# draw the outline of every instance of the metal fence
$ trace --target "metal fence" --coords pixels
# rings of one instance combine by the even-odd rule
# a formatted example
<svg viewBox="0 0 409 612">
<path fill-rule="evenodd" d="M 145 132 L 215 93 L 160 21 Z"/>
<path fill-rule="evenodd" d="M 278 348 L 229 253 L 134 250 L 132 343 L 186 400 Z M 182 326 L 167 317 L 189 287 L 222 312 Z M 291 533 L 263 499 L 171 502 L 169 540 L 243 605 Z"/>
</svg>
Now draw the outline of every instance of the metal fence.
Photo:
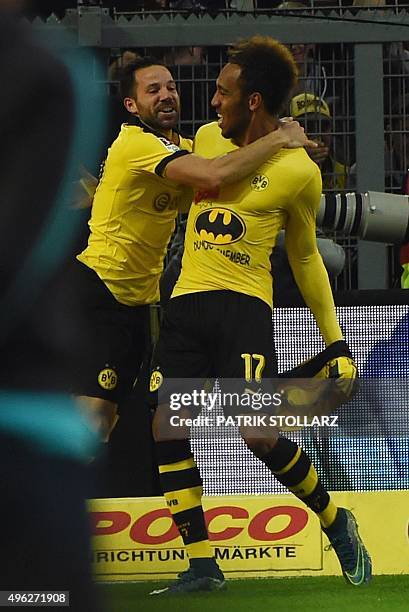
<svg viewBox="0 0 409 612">
<path fill-rule="evenodd" d="M 323 193 L 341 193 L 357 189 L 358 174 L 356 147 L 355 75 L 354 44 L 318 44 L 290 45 L 291 49 L 305 60 L 299 64 L 300 76 L 295 95 L 305 92 L 313 94 L 328 105 L 330 117 L 323 121 L 319 112 L 316 117 L 311 113 L 296 118 L 305 124 L 306 130 L 314 139 L 329 145 L 329 156 L 322 165 Z M 383 180 L 386 192 L 399 193 L 406 189 L 406 174 L 409 158 L 409 144 L 405 102 L 409 105 L 409 92 L 407 88 L 407 71 L 409 67 L 409 55 L 405 57 L 403 42 L 391 45 L 385 44 L 383 49 L 384 131 L 384 150 L 379 153 L 385 156 Z M 210 102 L 215 88 L 215 80 L 226 59 L 227 46 L 202 49 L 200 54 L 194 51 L 194 47 L 154 49 L 162 59 L 178 57 L 181 62 L 200 57 L 200 63 L 192 64 L 184 63 L 170 64 L 181 93 L 182 107 L 180 126 L 182 132 L 193 136 L 199 127 L 215 118 Z M 344 248 L 346 259 L 344 270 L 333 282 L 334 290 L 345 290 L 359 288 L 359 272 L 358 267 L 359 253 L 358 238 L 325 232 L 324 236 L 332 238 Z M 389 287 L 398 286 L 400 271 L 396 247 L 380 247 L 388 267 L 385 282 Z M 291 114 L 291 108 L 287 107 L 285 114 Z"/>
<path fill-rule="evenodd" d="M 60 27 L 73 32 L 78 45 L 96 47 L 108 67 L 109 59 L 120 55 L 123 49 L 130 48 L 156 55 L 172 66 L 181 92 L 182 104 L 181 130 L 192 136 L 200 125 L 215 118 L 209 103 L 214 89 L 214 81 L 226 58 L 227 46 L 231 41 L 257 33 L 270 35 L 291 46 L 299 64 L 300 80 L 297 92 L 312 92 L 328 104 L 329 115 L 324 139 L 329 142 L 330 160 L 322 166 L 324 189 L 329 192 L 362 191 L 368 190 L 401 193 L 407 191 L 409 156 L 408 121 L 406 117 L 406 106 L 409 102 L 408 82 L 409 54 L 405 40 L 409 31 L 409 13 L 396 3 L 381 10 L 361 10 L 356 6 L 344 7 L 340 1 L 328 7 L 321 2 L 312 2 L 308 9 L 265 10 L 260 4 L 254 14 L 233 12 L 231 4 L 210 15 L 199 6 L 194 10 L 181 8 L 178 12 L 148 11 L 141 6 L 140 12 L 126 13 L 93 7 L 67 11 L 65 17 L 59 21 L 52 17 L 46 22 L 35 21 L 35 26 L 41 30 L 47 29 L 57 40 Z M 396 286 L 400 273 L 396 247 L 360 241 L 355 238 L 334 236 L 346 251 L 346 267 L 334 283 L 335 289 L 368 288 L 385 288 Z M 306 130 L 316 138 L 324 141 L 322 124 L 310 116 L 306 116 Z"/>
</svg>

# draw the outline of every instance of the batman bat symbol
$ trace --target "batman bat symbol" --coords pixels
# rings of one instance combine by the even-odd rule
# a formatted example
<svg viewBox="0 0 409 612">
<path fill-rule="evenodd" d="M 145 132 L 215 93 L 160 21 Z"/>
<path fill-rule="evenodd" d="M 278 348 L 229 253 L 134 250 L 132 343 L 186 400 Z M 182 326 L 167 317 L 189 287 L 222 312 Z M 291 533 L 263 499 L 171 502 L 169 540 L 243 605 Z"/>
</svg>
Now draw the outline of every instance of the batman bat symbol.
<svg viewBox="0 0 409 612">
<path fill-rule="evenodd" d="M 244 222 L 238 215 L 229 209 L 221 208 L 213 208 L 200 212 L 197 216 L 195 222 L 195 231 L 200 237 L 204 241 L 214 245 L 225 245 L 233 243 L 242 238 L 246 230 Z"/>
</svg>

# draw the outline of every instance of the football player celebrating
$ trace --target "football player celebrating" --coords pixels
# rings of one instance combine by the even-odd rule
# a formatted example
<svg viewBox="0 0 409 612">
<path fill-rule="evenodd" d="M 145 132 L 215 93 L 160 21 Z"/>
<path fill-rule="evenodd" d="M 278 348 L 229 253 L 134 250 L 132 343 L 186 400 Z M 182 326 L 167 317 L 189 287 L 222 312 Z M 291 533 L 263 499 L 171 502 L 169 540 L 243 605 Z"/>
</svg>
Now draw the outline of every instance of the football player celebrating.
<svg viewBox="0 0 409 612">
<path fill-rule="evenodd" d="M 209 190 L 233 183 L 239 178 L 252 172 L 264 161 L 284 146 L 299 147 L 311 143 L 297 122 L 285 122 L 274 132 L 268 133 L 249 146 L 214 159 L 203 158 L 191 153 L 191 141 L 180 136 L 176 129 L 179 117 L 180 104 L 175 82 L 169 70 L 155 58 L 138 58 L 125 67 L 121 81 L 121 91 L 124 104 L 130 115 L 130 122 L 122 126 L 120 133 L 110 148 L 97 187 L 92 176 L 83 173 L 83 185 L 86 193 L 93 196 L 88 245 L 78 256 L 71 279 L 71 283 L 88 320 L 89 339 L 86 352 L 80 357 L 77 376 L 72 388 L 102 441 L 107 441 L 118 419 L 117 410 L 121 398 L 129 392 L 136 377 L 145 351 L 149 304 L 155 303 L 159 297 L 159 281 L 168 244 L 174 229 L 177 211 L 191 204 L 192 188 Z"/>
<path fill-rule="evenodd" d="M 273 302 L 270 257 L 278 232 L 285 227 L 287 253 L 295 279 L 307 305 L 313 313 L 327 347 L 326 359 L 333 361 L 332 370 L 347 389 L 356 374 L 356 368 L 337 321 L 330 283 L 316 244 L 315 219 L 319 205 L 322 185 L 319 169 L 302 148 L 295 150 L 281 149 L 251 174 L 219 189 L 198 192 L 189 212 L 181 272 L 166 311 L 160 337 L 153 359 L 152 392 L 169 379 L 241 378 L 259 381 L 277 377 L 277 362 L 273 347 L 272 308 Z M 256 36 L 231 47 L 229 61 L 220 73 L 212 103 L 219 117 L 218 121 L 201 128 L 195 138 L 194 151 L 201 156 L 223 155 L 250 146 L 279 128 L 278 118 L 296 82 L 296 65 L 287 48 L 271 38 Z M 361 585 L 371 578 L 371 562 L 358 534 L 356 522 L 350 511 L 336 506 L 322 484 L 308 456 L 294 441 L 279 435 L 264 437 L 242 428 L 241 432 L 249 449 L 268 467 L 278 480 L 315 512 L 339 559 L 345 579 L 352 585 Z M 225 581 L 214 559 L 207 535 L 201 502 L 201 478 L 193 457 L 188 439 L 171 440 L 162 427 L 162 411 L 158 409 L 153 422 L 163 492 L 187 548 L 190 566 L 174 584 L 160 592 L 173 593 L 220 588 Z M 164 175 L 180 181 L 184 176 L 171 168 L 175 162 L 169 162 Z"/>
</svg>

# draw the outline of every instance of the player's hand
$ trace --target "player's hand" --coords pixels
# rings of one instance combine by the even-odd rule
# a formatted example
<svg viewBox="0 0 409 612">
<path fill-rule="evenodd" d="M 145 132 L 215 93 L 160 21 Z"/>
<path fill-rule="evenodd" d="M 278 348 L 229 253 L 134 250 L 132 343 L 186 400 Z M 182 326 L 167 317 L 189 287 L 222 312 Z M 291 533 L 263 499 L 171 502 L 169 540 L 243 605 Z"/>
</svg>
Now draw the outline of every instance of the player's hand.
<svg viewBox="0 0 409 612">
<path fill-rule="evenodd" d="M 314 144 L 316 145 L 313 147 L 309 146 L 309 145 L 305 147 L 307 153 L 312 160 L 319 165 L 321 165 L 329 155 L 329 148 L 321 141 L 317 140 Z"/>
<path fill-rule="evenodd" d="M 342 356 L 328 362 L 328 378 L 333 381 L 339 394 L 343 396 L 345 402 L 352 398 L 357 391 L 358 387 L 357 383 L 358 371 L 355 361 L 350 357 Z"/>
<path fill-rule="evenodd" d="M 81 179 L 74 184 L 72 199 L 72 208 L 81 209 L 91 207 L 96 188 L 98 184 L 98 179 L 91 174 L 84 166 L 80 165 L 79 172 Z"/>
<path fill-rule="evenodd" d="M 285 140 L 284 148 L 290 148 L 309 147 L 313 149 L 317 147 L 315 142 L 309 139 L 301 125 L 291 117 L 286 117 L 281 119 L 279 128 Z"/>
<path fill-rule="evenodd" d="M 282 403 L 277 413 L 282 414 L 309 416 L 329 415 L 340 406 L 351 400 L 358 390 L 358 370 L 350 350 L 345 341 L 339 340 L 325 350 L 337 355 L 325 362 L 323 368 L 316 363 L 314 367 L 321 367 L 316 373 L 311 372 L 311 364 L 317 360 L 318 356 L 301 364 L 298 368 L 298 373 L 296 377 L 284 378 L 280 379 L 281 386 L 280 391 Z"/>
<path fill-rule="evenodd" d="M 328 380 L 330 384 L 331 393 L 334 403 L 339 405 L 349 401 L 355 395 L 358 390 L 358 369 L 351 352 L 347 344 L 344 340 L 339 340 L 328 346 L 326 350 L 339 355 L 328 360 L 325 365 L 315 376 L 316 379 L 324 378 Z"/>
</svg>

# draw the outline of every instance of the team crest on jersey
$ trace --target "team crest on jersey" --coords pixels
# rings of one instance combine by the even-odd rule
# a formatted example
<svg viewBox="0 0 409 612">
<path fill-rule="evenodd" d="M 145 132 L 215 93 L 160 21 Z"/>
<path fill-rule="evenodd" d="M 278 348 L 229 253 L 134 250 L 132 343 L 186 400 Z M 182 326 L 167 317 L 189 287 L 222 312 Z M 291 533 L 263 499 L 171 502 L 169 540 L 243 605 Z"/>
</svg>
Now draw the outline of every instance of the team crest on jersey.
<svg viewBox="0 0 409 612">
<path fill-rule="evenodd" d="M 254 176 L 251 180 L 251 188 L 255 191 L 262 191 L 266 189 L 269 185 L 269 179 L 264 175 L 259 174 L 259 175 Z"/>
<path fill-rule="evenodd" d="M 156 370 L 152 372 L 150 379 L 150 392 L 154 392 L 158 390 L 162 384 L 163 382 L 163 377 L 162 373 L 158 370 Z"/>
<path fill-rule="evenodd" d="M 168 151 L 175 152 L 179 151 L 180 149 L 180 147 L 179 147 L 167 139 L 163 137 L 158 137 L 160 141 L 164 144 Z"/>
<path fill-rule="evenodd" d="M 100 371 L 98 377 L 98 383 L 103 389 L 108 390 L 112 390 L 116 388 L 118 381 L 118 377 L 116 372 L 113 368 L 106 367 Z"/>
<path fill-rule="evenodd" d="M 198 234 L 201 240 L 213 245 L 227 245 L 235 242 L 239 240 L 244 236 L 246 229 L 245 223 L 238 214 L 226 208 L 215 207 L 202 211 L 196 217 L 194 227 L 196 234 Z"/>
</svg>

